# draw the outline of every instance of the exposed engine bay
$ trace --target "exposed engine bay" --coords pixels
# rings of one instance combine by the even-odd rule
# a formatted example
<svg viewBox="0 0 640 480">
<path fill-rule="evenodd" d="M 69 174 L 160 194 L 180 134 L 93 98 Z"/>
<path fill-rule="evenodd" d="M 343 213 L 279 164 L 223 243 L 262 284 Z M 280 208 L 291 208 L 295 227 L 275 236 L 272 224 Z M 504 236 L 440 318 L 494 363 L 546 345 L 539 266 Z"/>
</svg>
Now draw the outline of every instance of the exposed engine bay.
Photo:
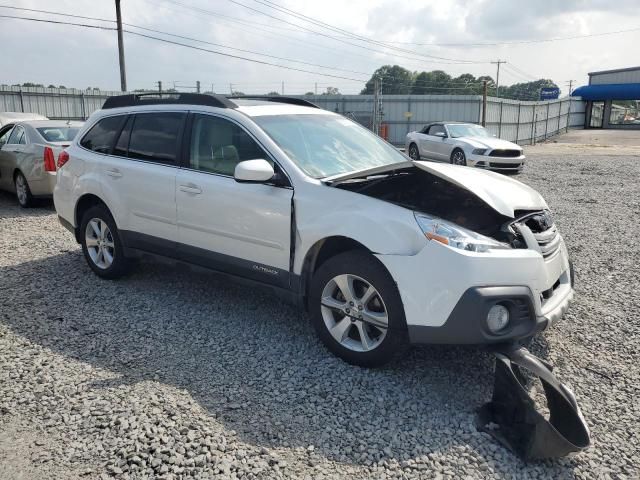
<svg viewBox="0 0 640 480">
<path fill-rule="evenodd" d="M 476 232 L 510 244 L 516 248 L 527 248 L 519 239 L 518 234 L 508 227 L 515 219 L 500 214 L 472 192 L 428 172 L 413 167 L 378 176 L 347 180 L 335 186 L 341 188 L 389 202 L 410 209 L 439 217 Z M 536 211 L 517 211 L 518 218 Z"/>
</svg>

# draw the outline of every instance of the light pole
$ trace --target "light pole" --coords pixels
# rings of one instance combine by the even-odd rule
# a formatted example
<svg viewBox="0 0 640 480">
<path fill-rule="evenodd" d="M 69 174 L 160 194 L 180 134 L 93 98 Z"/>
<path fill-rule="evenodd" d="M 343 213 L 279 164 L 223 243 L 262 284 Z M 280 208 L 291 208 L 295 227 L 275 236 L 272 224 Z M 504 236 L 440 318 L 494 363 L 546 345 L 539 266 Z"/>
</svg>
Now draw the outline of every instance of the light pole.
<svg viewBox="0 0 640 480">
<path fill-rule="evenodd" d="M 125 63 L 124 52 L 123 39 L 122 20 L 121 15 L 120 0 L 115 0 L 116 9 L 117 31 L 118 45 L 119 63 L 120 71 L 121 91 L 126 92 L 127 90 L 126 78 Z"/>
</svg>

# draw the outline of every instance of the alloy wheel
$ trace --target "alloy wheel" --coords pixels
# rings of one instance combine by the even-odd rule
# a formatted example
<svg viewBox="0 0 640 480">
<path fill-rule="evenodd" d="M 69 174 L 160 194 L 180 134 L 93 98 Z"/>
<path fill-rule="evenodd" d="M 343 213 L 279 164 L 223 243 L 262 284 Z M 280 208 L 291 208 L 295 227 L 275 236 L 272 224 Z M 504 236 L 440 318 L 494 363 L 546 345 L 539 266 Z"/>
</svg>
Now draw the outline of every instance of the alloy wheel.
<svg viewBox="0 0 640 480">
<path fill-rule="evenodd" d="M 102 269 L 108 269 L 112 264 L 114 260 L 115 248 L 113 236 L 106 222 L 99 218 L 92 218 L 87 224 L 85 232 L 85 242 L 88 254 L 91 259 L 96 266 Z"/>
<path fill-rule="evenodd" d="M 24 176 L 20 174 L 16 176 L 15 182 L 16 194 L 19 202 L 22 206 L 27 203 L 28 195 L 28 188 Z"/>
<path fill-rule="evenodd" d="M 416 146 L 415 145 L 411 145 L 409 149 L 409 157 L 414 160 L 419 160 L 419 152 Z"/>
<path fill-rule="evenodd" d="M 466 161 L 464 153 L 459 150 L 453 153 L 453 161 L 452 163 L 456 165 L 466 165 Z"/>
<path fill-rule="evenodd" d="M 388 313 L 383 299 L 375 287 L 362 278 L 351 274 L 341 274 L 331 279 L 324 287 L 321 298 L 321 312 L 326 327 L 334 339 L 347 349 L 358 352 L 365 352 L 373 350 L 383 342 L 388 330 Z"/>
</svg>

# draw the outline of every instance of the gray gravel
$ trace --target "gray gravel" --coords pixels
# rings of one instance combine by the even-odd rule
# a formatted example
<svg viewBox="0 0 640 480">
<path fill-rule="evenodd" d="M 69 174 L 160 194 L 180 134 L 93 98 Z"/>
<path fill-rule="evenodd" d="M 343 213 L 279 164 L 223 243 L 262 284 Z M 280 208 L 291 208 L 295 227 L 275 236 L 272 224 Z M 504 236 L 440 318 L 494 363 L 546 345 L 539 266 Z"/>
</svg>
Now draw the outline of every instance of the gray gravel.
<svg viewBox="0 0 640 480">
<path fill-rule="evenodd" d="M 315 338 L 304 315 L 265 292 L 230 283 L 212 274 L 166 263 L 143 262 L 130 277 L 116 282 L 102 281 L 91 273 L 71 235 L 58 224 L 51 205 L 27 211 L 19 209 L 10 195 L 0 194 L 0 471 L 12 478 L 213 478 L 539 478 L 626 478 L 640 475 L 640 437 L 639 272 L 640 162 L 639 156 L 553 155 L 548 147 L 538 154 L 531 150 L 525 173 L 518 178 L 541 191 L 553 209 L 576 265 L 577 298 L 565 319 L 535 344 L 533 349 L 556 365 L 558 375 L 574 389 L 592 431 L 594 447 L 572 458 L 525 464 L 473 427 L 474 410 L 491 397 L 493 356 L 475 348 L 423 347 L 413 349 L 404 360 L 374 372 L 350 366 L 328 354 Z"/>
</svg>

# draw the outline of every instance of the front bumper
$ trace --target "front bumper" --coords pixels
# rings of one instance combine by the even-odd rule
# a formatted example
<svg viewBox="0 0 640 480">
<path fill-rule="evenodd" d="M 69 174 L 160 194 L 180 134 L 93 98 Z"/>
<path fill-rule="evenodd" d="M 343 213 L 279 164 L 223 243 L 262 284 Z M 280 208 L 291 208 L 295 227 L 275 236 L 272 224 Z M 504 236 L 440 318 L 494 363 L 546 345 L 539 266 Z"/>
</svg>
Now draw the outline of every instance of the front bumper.
<svg viewBox="0 0 640 480">
<path fill-rule="evenodd" d="M 572 274 L 566 248 L 563 240 L 556 253 L 548 258 L 530 249 L 497 250 L 489 254 L 471 252 L 454 249 L 436 242 L 428 242 L 422 250 L 413 256 L 391 255 L 377 255 L 396 281 L 404 307 L 410 340 L 416 343 L 476 344 L 496 343 L 529 337 L 550 326 L 562 317 L 573 297 Z M 494 303 L 503 303 L 508 306 L 513 321 L 509 327 L 499 334 L 492 334 L 486 327 L 486 313 Z"/>
<path fill-rule="evenodd" d="M 522 155 L 518 157 L 494 157 L 486 155 L 475 155 L 471 154 L 467 156 L 467 165 L 475 167 L 498 171 L 505 171 L 518 172 L 522 170 L 524 166 L 526 157 Z"/>
</svg>

